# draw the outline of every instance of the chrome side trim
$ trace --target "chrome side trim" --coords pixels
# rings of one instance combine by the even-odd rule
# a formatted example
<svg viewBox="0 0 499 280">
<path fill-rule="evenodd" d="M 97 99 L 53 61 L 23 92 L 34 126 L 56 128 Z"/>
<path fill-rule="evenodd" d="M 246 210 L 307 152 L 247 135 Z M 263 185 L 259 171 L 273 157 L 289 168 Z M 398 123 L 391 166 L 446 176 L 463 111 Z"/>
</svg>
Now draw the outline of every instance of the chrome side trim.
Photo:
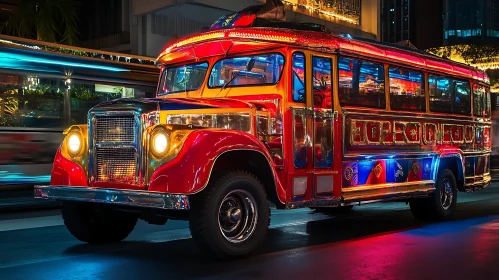
<svg viewBox="0 0 499 280">
<path fill-rule="evenodd" d="M 434 181 L 430 180 L 424 180 L 426 181 L 412 182 L 407 182 L 395 184 L 390 184 L 371 185 L 358 187 L 344 188 L 342 191 L 342 195 L 345 202 L 354 201 L 364 201 L 381 199 L 393 197 L 404 196 L 423 195 L 430 194 L 435 191 Z"/>
<path fill-rule="evenodd" d="M 337 207 L 342 206 L 341 200 L 339 199 L 322 199 L 317 200 L 307 201 L 302 201 L 290 202 L 286 203 L 285 209 L 294 209 L 312 207 Z"/>
<path fill-rule="evenodd" d="M 190 210 L 189 198 L 187 195 L 183 195 L 163 193 L 143 191 L 131 190 L 102 189 L 86 187 L 60 186 L 35 186 L 34 197 L 41 199 L 51 199 L 67 201 L 75 201 L 119 205 L 148 208 L 153 208 L 171 210 Z"/>
</svg>

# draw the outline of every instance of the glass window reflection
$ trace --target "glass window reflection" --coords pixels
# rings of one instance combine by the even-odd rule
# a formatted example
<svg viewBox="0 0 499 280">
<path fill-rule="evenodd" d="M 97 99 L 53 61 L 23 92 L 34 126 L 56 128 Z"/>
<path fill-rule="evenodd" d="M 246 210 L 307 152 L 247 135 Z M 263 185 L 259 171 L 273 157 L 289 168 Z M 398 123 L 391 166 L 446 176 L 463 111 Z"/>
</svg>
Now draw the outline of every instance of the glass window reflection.
<svg viewBox="0 0 499 280">
<path fill-rule="evenodd" d="M 395 110 L 424 111 L 426 110 L 426 104 L 423 79 L 424 75 L 422 73 L 395 67 L 389 67 L 390 100 L 391 108 Z"/>
<path fill-rule="evenodd" d="M 158 95 L 163 95 L 176 93 L 181 92 L 198 90 L 204 81 L 208 67 L 208 63 L 202 63 L 172 67 L 168 67 L 163 70 L 162 79 L 160 83 L 161 87 Z"/>
<path fill-rule="evenodd" d="M 306 101 L 306 96 L 305 65 L 305 57 L 303 53 L 294 53 L 292 60 L 292 97 L 294 102 L 298 102 L 305 103 Z"/>
<path fill-rule="evenodd" d="M 209 87 L 228 87 L 254 85 L 268 85 L 275 84 L 280 80 L 284 62 L 284 56 L 280 54 L 264 54 L 260 55 L 228 58 L 219 61 L 214 65 L 209 77 Z"/>
<path fill-rule="evenodd" d="M 340 57 L 338 62 L 339 66 L 339 92 L 340 102 L 342 106 L 356 106 L 376 108 L 385 108 L 386 103 L 384 90 L 385 86 L 384 75 L 384 66 L 381 64 L 350 58 Z"/>
</svg>

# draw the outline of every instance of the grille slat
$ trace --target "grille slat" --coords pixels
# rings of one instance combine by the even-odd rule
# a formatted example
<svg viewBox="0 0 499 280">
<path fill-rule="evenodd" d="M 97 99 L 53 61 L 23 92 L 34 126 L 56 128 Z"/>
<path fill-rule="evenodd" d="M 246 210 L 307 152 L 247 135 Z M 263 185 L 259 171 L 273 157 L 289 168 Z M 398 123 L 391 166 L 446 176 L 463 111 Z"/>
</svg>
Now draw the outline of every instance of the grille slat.
<svg viewBox="0 0 499 280">
<path fill-rule="evenodd" d="M 96 118 L 95 122 L 96 128 L 96 138 L 97 143 L 106 142 L 133 143 L 135 142 L 135 120 L 134 116 L 107 116 Z"/>
<path fill-rule="evenodd" d="M 134 148 L 96 148 L 97 179 L 99 181 L 114 182 L 136 184 L 136 170 L 137 154 Z"/>
<path fill-rule="evenodd" d="M 137 138 L 138 133 L 135 125 L 136 117 L 128 115 L 116 116 L 95 116 L 93 124 L 94 125 L 95 141 L 94 156 L 95 168 L 93 172 L 98 182 L 109 182 L 131 184 L 138 184 L 137 167 L 138 165 Z M 104 146 L 98 144 L 109 144 Z"/>
</svg>

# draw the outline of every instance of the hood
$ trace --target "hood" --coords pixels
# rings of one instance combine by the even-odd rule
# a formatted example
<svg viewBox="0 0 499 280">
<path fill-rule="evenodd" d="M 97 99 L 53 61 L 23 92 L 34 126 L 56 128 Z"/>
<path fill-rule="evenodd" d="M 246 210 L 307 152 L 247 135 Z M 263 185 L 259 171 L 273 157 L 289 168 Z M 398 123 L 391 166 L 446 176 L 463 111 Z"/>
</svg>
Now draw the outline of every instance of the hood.
<svg viewBox="0 0 499 280">
<path fill-rule="evenodd" d="M 102 103 L 92 108 L 89 112 L 120 111 L 132 110 L 141 113 L 146 113 L 154 111 L 169 111 L 207 109 L 235 109 L 248 110 L 254 106 L 249 103 L 238 100 L 230 99 L 186 98 L 170 98 L 166 99 L 160 98 L 147 98 L 137 99 L 123 98 Z"/>
</svg>

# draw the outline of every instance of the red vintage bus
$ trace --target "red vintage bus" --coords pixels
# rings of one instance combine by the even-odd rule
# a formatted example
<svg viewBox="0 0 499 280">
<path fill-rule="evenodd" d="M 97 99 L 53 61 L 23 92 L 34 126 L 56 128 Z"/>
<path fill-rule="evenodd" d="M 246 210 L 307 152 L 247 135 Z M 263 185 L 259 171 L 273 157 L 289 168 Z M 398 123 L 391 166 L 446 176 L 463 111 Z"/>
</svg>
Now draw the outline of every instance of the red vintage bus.
<svg viewBox="0 0 499 280">
<path fill-rule="evenodd" d="M 490 104 L 488 78 L 483 71 L 403 47 L 332 34 L 315 25 L 267 22 L 261 27 L 229 27 L 210 31 L 181 40 L 168 47 L 157 59 L 162 71 L 156 99 L 121 99 L 101 104 L 89 111 L 88 125 L 75 125 L 66 130 L 66 137 L 56 156 L 50 186 L 36 186 L 36 197 L 63 200 L 62 212 L 67 228 L 77 238 L 88 243 L 102 243 L 122 240 L 130 233 L 139 218 L 155 224 L 164 224 L 169 219 L 189 219 L 192 236 L 199 244 L 220 258 L 227 259 L 252 253 L 262 245 L 270 222 L 269 199 L 279 210 L 309 207 L 325 210 L 347 210 L 353 206 L 382 201 L 408 202 L 417 219 L 448 220 L 455 210 L 458 193 L 478 190 L 490 185 Z M 247 22 L 250 15 L 243 14 L 240 18 Z"/>
</svg>

